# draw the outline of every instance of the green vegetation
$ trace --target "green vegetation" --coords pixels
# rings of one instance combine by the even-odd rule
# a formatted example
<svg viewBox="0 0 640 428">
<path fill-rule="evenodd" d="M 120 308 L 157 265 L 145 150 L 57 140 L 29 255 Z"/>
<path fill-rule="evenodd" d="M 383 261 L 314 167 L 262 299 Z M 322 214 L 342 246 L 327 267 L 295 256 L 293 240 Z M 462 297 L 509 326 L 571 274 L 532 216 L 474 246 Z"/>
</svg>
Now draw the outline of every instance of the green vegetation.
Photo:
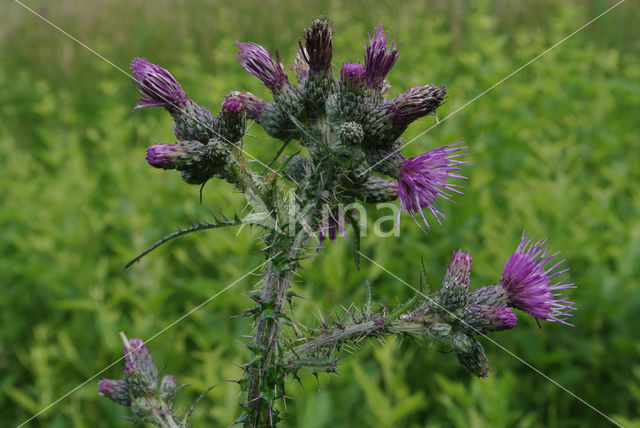
<svg viewBox="0 0 640 428">
<path fill-rule="evenodd" d="M 0 426 L 16 426 L 121 356 L 118 332 L 147 339 L 262 262 L 252 229 L 221 229 L 194 234 L 167 244 L 127 271 L 122 269 L 128 260 L 159 237 L 194 220 L 212 220 L 211 213 L 242 212 L 244 203 L 227 183 L 213 182 L 206 185 L 200 207 L 198 188 L 146 165 L 143 152 L 150 143 L 172 141 L 170 117 L 158 108 L 131 113 L 137 96 L 129 78 L 13 2 L 0 6 L 0 167 Z M 640 156 L 640 49 L 638 4 L 628 1 L 411 143 L 403 153 L 412 156 L 432 147 L 464 140 L 469 145 L 473 166 L 464 170 L 470 181 L 456 205 L 440 204 L 448 219 L 425 236 L 405 214 L 399 238 L 363 237 L 362 251 L 406 281 L 417 284 L 422 256 L 433 287 L 438 285 L 452 251 L 460 247 L 474 254 L 473 285 L 482 286 L 498 280 L 503 264 L 518 243 L 522 230 L 549 237 L 552 248 L 562 250 L 578 289 L 569 294 L 578 308 L 572 328 L 546 322 L 540 330 L 533 319 L 521 314 L 518 328 L 491 337 L 504 347 L 625 426 L 640 426 L 640 292 Z M 300 2 L 198 1 L 110 2 L 62 0 L 57 2 L 29 1 L 25 3 L 125 70 L 133 56 L 144 56 L 170 70 L 194 99 L 216 111 L 228 90 L 248 90 L 268 99 L 267 92 L 235 62 L 234 40 L 254 41 L 279 50 L 284 63 L 292 63 L 301 28 L 319 13 L 326 12 L 335 25 L 336 62 L 362 59 L 362 39 L 380 20 L 401 42 L 400 59 L 389 77 L 394 95 L 398 89 L 426 83 L 447 85 L 450 98 L 439 111 L 440 120 L 613 4 L 609 1 L 437 2 Z M 484 341 L 494 371 L 486 380 L 471 378 L 445 350 L 410 342 L 366 343 L 358 353 L 344 360 L 337 376 L 307 376 L 289 385 L 289 419 L 282 426 L 313 428 L 362 426 L 433 427 L 561 427 L 606 425 L 604 418 L 494 344 Z M 180 393 L 185 405 L 210 385 L 217 384 L 194 415 L 196 426 L 228 426 L 237 414 L 238 385 L 224 381 L 237 378 L 249 353 L 237 340 L 247 333 L 246 320 L 231 318 L 251 305 L 246 295 L 259 279 L 250 276 L 150 342 L 157 364 L 191 385 Z M 366 278 L 381 303 L 409 297 L 410 289 L 364 259 L 360 272 L 353 267 L 350 238 L 342 238 L 309 261 L 293 291 L 312 300 L 294 300 L 295 314 L 309 322 L 323 309 L 363 302 Z M 30 426 L 65 427 L 123 427 L 122 411 L 96 393 L 96 378 L 41 415 Z M 244 147 L 263 161 L 273 149 L 269 139 L 256 125 Z M 435 124 L 428 118 L 410 127 L 409 140 Z M 115 376 L 120 367 L 113 367 L 101 376 Z"/>
</svg>

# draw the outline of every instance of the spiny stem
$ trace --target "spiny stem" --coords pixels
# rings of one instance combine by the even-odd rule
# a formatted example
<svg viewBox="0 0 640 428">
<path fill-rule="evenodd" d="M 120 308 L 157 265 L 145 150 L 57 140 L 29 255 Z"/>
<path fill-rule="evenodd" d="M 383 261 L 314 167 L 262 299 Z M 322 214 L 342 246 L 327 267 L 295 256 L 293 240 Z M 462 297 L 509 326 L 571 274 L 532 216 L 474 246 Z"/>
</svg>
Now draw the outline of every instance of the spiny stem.
<svg viewBox="0 0 640 428">
<path fill-rule="evenodd" d="M 270 308 L 269 313 L 263 309 L 257 320 L 254 336 L 254 344 L 259 354 L 258 364 L 254 367 L 248 367 L 248 381 L 247 398 L 245 404 L 249 419 L 244 424 L 245 428 L 262 427 L 270 427 L 275 426 L 273 416 L 276 407 L 273 402 L 267 402 L 261 394 L 263 390 L 273 390 L 278 391 L 283 381 L 283 376 L 274 378 L 267 375 L 268 371 L 279 363 L 275 360 L 278 358 L 277 352 L 279 335 L 280 315 L 274 315 L 283 313 L 291 280 L 292 270 L 290 266 L 283 269 L 282 265 L 294 262 L 301 250 L 302 244 L 308 236 L 308 232 L 302 229 L 294 239 L 290 239 L 285 255 L 269 262 L 267 266 L 261 296 L 261 304 L 263 308 Z M 279 235 L 272 244 L 273 251 L 277 250 L 279 242 L 283 237 Z"/>
<path fill-rule="evenodd" d="M 305 343 L 296 347 L 286 355 L 285 361 L 290 364 L 302 358 L 306 355 L 323 349 L 336 348 L 349 341 L 356 341 L 362 338 L 374 336 L 379 337 L 389 334 L 404 334 L 426 336 L 439 342 L 439 336 L 433 328 L 440 320 L 439 314 L 423 310 L 407 313 L 413 300 L 411 300 L 392 312 L 375 314 L 368 319 L 344 324 L 319 335 Z"/>
</svg>

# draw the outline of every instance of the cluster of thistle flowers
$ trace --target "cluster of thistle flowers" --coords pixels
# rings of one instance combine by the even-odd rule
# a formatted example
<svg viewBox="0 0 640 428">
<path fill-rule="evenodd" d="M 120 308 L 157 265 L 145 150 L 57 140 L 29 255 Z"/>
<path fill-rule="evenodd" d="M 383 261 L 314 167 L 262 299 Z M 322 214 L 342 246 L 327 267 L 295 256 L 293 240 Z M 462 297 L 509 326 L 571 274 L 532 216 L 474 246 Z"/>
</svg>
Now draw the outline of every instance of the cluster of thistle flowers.
<svg viewBox="0 0 640 428">
<path fill-rule="evenodd" d="M 173 408 L 173 402 L 179 388 L 176 378 L 170 375 L 166 375 L 161 377 L 148 349 L 142 340 L 137 338 L 129 340 L 121 333 L 124 344 L 123 351 L 125 364 L 122 379 L 102 379 L 98 384 L 98 393 L 118 404 L 128 407 L 135 417 L 134 421 L 153 423 L 160 426 L 187 426 L 188 415 L 181 421 L 176 420 Z"/>
<path fill-rule="evenodd" d="M 568 269 L 560 267 L 564 260 L 552 261 L 557 254 L 551 251 L 546 244 L 546 237 L 535 241 L 524 234 L 516 250 L 504 265 L 501 278 L 498 284 L 470 290 L 471 255 L 462 251 L 455 252 L 448 267 L 436 305 L 443 314 L 443 318 L 454 324 L 459 322 L 459 334 L 450 337 L 456 338 L 451 343 L 461 363 L 472 373 L 480 377 L 486 377 L 489 370 L 488 362 L 481 344 L 472 336 L 514 328 L 518 322 L 514 309 L 525 311 L 539 320 L 545 320 L 570 325 L 567 321 L 574 309 L 574 303 L 561 296 L 560 291 L 574 287 L 565 275 Z"/>
<path fill-rule="evenodd" d="M 430 211 L 439 222 L 444 215 L 434 207 L 438 196 L 449 200 L 453 193 L 461 193 L 461 186 L 449 183 L 450 179 L 466 179 L 457 173 L 465 147 L 458 144 L 433 149 L 414 158 L 406 158 L 399 153 L 403 133 L 411 122 L 435 112 L 443 102 L 447 90 L 442 86 L 425 85 L 413 87 L 390 100 L 386 95 L 389 85 L 385 79 L 399 56 L 398 46 L 382 28 L 378 27 L 365 45 L 364 63 L 348 62 L 343 64 L 338 77 L 332 71 L 332 29 L 325 19 L 316 19 L 305 31 L 294 66 L 298 84 L 291 84 L 276 50 L 275 59 L 266 48 L 254 43 L 237 43 L 239 51 L 237 58 L 243 68 L 260 79 L 272 91 L 274 102 L 267 102 L 248 92 L 232 92 L 226 97 L 218 117 L 191 100 L 168 71 L 139 57 L 132 62 L 133 74 L 142 97 L 137 107 L 163 106 L 175 118 L 175 134 L 180 142 L 154 145 L 147 150 L 147 160 L 154 167 L 179 170 L 183 179 L 191 184 L 202 184 L 212 177 L 218 177 L 234 183 L 238 178 L 232 173 L 233 151 L 240 157 L 246 117 L 260 124 L 270 136 L 286 141 L 297 140 L 308 152 L 308 156 L 300 154 L 286 160 L 284 174 L 312 199 L 322 199 L 335 214 L 337 204 L 348 204 L 358 200 L 371 203 L 399 200 L 402 207 L 429 228 L 423 209 Z M 329 213 L 328 226 L 320 237 L 333 236 L 343 227 L 344 218 Z"/>
<path fill-rule="evenodd" d="M 461 186 L 450 183 L 451 179 L 466 179 L 458 173 L 466 147 L 456 144 L 433 149 L 413 158 L 407 158 L 398 152 L 402 144 L 402 134 L 413 121 L 433 113 L 444 102 L 445 87 L 428 85 L 413 87 L 393 98 L 385 96 L 389 87 L 386 78 L 400 54 L 395 40 L 379 26 L 365 44 L 364 64 L 353 62 L 343 63 L 338 77 L 332 71 L 332 31 L 326 19 L 316 19 L 305 31 L 293 69 L 298 81 L 297 85 L 291 84 L 276 50 L 274 59 L 268 49 L 254 43 L 238 43 L 238 60 L 244 69 L 261 80 L 273 93 L 273 102 L 264 101 L 249 92 L 232 92 L 227 96 L 217 117 L 191 100 L 168 71 L 143 59 L 134 59 L 132 69 L 141 97 L 138 107 L 162 106 L 174 117 L 177 143 L 152 145 L 147 151 L 147 160 L 154 167 L 178 170 L 187 183 L 201 184 L 215 176 L 243 187 L 241 175 L 251 173 L 236 167 L 242 158 L 242 140 L 248 117 L 261 125 L 270 136 L 284 141 L 297 140 L 306 150 L 307 154 L 297 154 L 284 160 L 282 171 L 297 187 L 299 200 L 329 208 L 329 214 L 316 216 L 316 230 L 322 222 L 328 226 L 319 233 L 332 239 L 344 228 L 345 219 L 333 208 L 359 200 L 370 203 L 398 200 L 421 228 L 430 226 L 424 211 L 430 211 L 439 223 L 444 216 L 434 205 L 438 198 L 450 199 L 453 193 L 462 194 Z M 470 255 L 460 252 L 455 254 L 438 300 L 453 324 L 463 320 L 466 339 L 476 334 L 512 328 L 516 323 L 515 309 L 524 310 L 538 319 L 567 323 L 574 304 L 561 297 L 559 291 L 573 286 L 555 277 L 567 271 L 558 269 L 559 263 L 547 268 L 554 256 L 546 246 L 544 239 L 534 242 L 523 235 L 520 245 L 505 265 L 499 284 L 473 290 L 469 288 Z M 465 339 L 454 346 L 462 364 L 479 376 L 487 375 L 480 343 Z M 269 179 L 252 176 L 250 182 L 267 185 Z"/>
</svg>

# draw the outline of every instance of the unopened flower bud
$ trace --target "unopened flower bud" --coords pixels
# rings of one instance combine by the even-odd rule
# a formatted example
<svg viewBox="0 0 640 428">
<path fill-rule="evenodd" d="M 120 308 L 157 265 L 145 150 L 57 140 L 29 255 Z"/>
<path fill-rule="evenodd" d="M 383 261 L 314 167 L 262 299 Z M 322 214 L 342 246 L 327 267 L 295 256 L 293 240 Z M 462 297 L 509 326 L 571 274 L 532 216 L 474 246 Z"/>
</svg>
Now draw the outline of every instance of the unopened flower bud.
<svg viewBox="0 0 640 428">
<path fill-rule="evenodd" d="M 177 380 L 174 376 L 170 375 L 165 375 L 162 379 L 160 386 L 160 398 L 167 403 L 171 403 L 174 399 L 178 390 L 178 384 Z"/>
<path fill-rule="evenodd" d="M 116 403 L 121 405 L 128 406 L 131 404 L 131 397 L 128 390 L 126 382 L 123 380 L 103 379 L 98 382 L 98 393 L 101 395 L 110 399 Z"/>
<path fill-rule="evenodd" d="M 218 120 L 219 130 L 222 138 L 229 143 L 234 143 L 238 141 L 244 136 L 246 125 L 246 116 L 245 107 L 241 97 L 237 97 L 232 94 L 227 96 L 222 104 L 222 109 Z"/>
<path fill-rule="evenodd" d="M 355 146 L 359 145 L 362 141 L 364 134 L 362 128 L 358 123 L 349 121 L 341 124 L 338 130 L 338 135 L 342 143 L 348 146 Z"/>
<path fill-rule="evenodd" d="M 455 352 L 461 365 L 469 372 L 477 377 L 486 378 L 490 369 L 489 362 L 486 356 L 484 349 L 480 343 L 480 342 L 472 338 L 470 338 L 468 345 L 464 348 L 456 348 Z"/>
<path fill-rule="evenodd" d="M 292 121 L 286 110 L 277 103 L 265 103 L 259 117 L 255 119 L 262 127 L 268 135 L 274 138 L 286 141 L 299 138 L 301 134 L 300 130 Z"/>
<path fill-rule="evenodd" d="M 358 63 L 347 62 L 343 64 L 341 72 L 340 82 L 337 86 L 337 92 L 328 97 L 326 104 L 326 114 L 330 122 L 337 123 L 352 121 L 359 123 L 365 119 L 370 108 L 365 89 L 365 74 L 363 66 Z"/>
<path fill-rule="evenodd" d="M 468 253 L 458 250 L 453 255 L 442 283 L 441 294 L 441 303 L 448 309 L 453 309 L 461 307 L 465 305 L 469 297 L 470 275 L 472 259 Z"/>
<path fill-rule="evenodd" d="M 154 394 L 157 388 L 158 382 L 158 371 L 154 362 L 144 342 L 139 337 L 125 342 L 123 349 L 125 363 L 125 367 L 123 371 L 125 381 L 129 390 L 134 397 L 141 397 L 139 396 Z"/>
<path fill-rule="evenodd" d="M 295 183 L 301 183 L 304 179 L 310 175 L 312 169 L 312 165 L 311 161 L 308 157 L 299 155 L 295 155 L 292 159 L 286 159 L 287 163 L 283 171 L 284 175 L 288 178 Z"/>
<path fill-rule="evenodd" d="M 182 141 L 175 143 L 164 143 L 156 144 L 148 148 L 146 158 L 149 164 L 155 168 L 183 170 L 191 168 L 195 165 L 201 163 L 206 156 L 206 146 L 198 141 Z"/>
<path fill-rule="evenodd" d="M 460 318 L 464 321 L 463 327 L 466 332 L 473 335 L 510 329 L 516 326 L 517 322 L 517 317 L 511 308 L 504 306 L 477 305 L 473 304 L 464 309 Z"/>
<path fill-rule="evenodd" d="M 364 88 L 366 74 L 364 66 L 362 64 L 355 62 L 347 62 L 343 63 L 340 75 L 340 81 L 341 87 L 345 88 L 349 88 L 355 90 Z"/>
<path fill-rule="evenodd" d="M 251 93 L 243 91 L 243 92 L 234 91 L 229 94 L 236 99 L 238 99 L 241 101 L 244 107 L 248 117 L 260 123 L 260 116 L 268 103 Z"/>
</svg>

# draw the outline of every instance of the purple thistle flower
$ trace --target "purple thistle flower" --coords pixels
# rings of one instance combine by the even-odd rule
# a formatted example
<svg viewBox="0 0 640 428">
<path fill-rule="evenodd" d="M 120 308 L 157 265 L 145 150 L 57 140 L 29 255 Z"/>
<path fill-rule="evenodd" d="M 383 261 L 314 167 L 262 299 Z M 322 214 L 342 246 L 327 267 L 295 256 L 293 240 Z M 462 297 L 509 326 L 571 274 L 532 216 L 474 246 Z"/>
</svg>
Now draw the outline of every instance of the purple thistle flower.
<svg viewBox="0 0 640 428">
<path fill-rule="evenodd" d="M 174 169 L 181 170 L 200 160 L 204 155 L 206 147 L 202 143 L 195 141 L 182 141 L 175 143 L 161 143 L 148 147 L 146 151 L 146 159 L 150 165 L 156 168 L 167 169 Z"/>
<path fill-rule="evenodd" d="M 453 255 L 449 264 L 445 275 L 443 279 L 441 290 L 441 301 L 443 305 L 451 309 L 455 309 L 464 306 L 469 298 L 470 276 L 472 264 L 472 259 L 471 255 L 458 249 Z"/>
<path fill-rule="evenodd" d="M 321 245 L 328 236 L 331 242 L 335 242 L 338 233 L 343 235 L 345 231 L 345 223 L 348 223 L 348 219 L 344 213 L 335 214 L 329 211 L 328 213 L 319 225 L 319 242 Z"/>
<path fill-rule="evenodd" d="M 129 340 L 123 339 L 124 343 L 123 351 L 125 363 L 123 371 L 123 378 L 131 395 L 136 398 L 142 396 L 155 395 L 157 390 L 159 381 L 158 376 L 158 371 L 149 351 L 141 339 L 136 338 Z"/>
<path fill-rule="evenodd" d="M 277 93 L 285 86 L 290 84 L 287 76 L 283 69 L 283 67 L 279 60 L 279 54 L 276 49 L 276 62 L 272 59 L 269 50 L 255 43 L 249 42 L 245 43 L 241 42 L 236 42 L 238 49 L 238 53 L 237 60 L 246 71 L 260 79 L 272 92 Z"/>
<path fill-rule="evenodd" d="M 554 253 L 545 245 L 547 240 L 543 237 L 535 243 L 523 232 L 520 243 L 513 255 L 506 262 L 503 269 L 500 285 L 505 291 L 511 306 L 525 311 L 538 319 L 557 322 L 568 325 L 573 325 L 566 321 L 572 314 L 574 303 L 564 298 L 558 298 L 562 294 L 554 292 L 575 287 L 572 283 L 565 283 L 569 276 L 565 276 L 559 280 L 554 280 L 554 278 L 568 271 L 568 268 L 557 270 L 564 260 L 559 261 L 548 268 L 543 267 L 554 258 L 559 252 Z"/>
<path fill-rule="evenodd" d="M 98 393 L 103 396 L 110 399 L 116 403 L 122 405 L 127 406 L 131 406 L 131 398 L 125 381 L 123 380 L 103 379 L 98 382 Z"/>
<path fill-rule="evenodd" d="M 158 371 L 149 351 L 143 341 L 138 338 L 134 338 L 125 343 L 123 347 L 123 353 L 125 362 L 124 373 L 128 373 L 134 377 L 147 381 L 147 386 L 151 386 L 155 387 L 157 382 Z"/>
<path fill-rule="evenodd" d="M 394 98 L 391 102 L 391 119 L 398 135 L 402 134 L 409 124 L 420 118 L 424 117 L 435 111 L 443 102 L 446 94 L 446 88 L 443 86 L 436 86 L 426 85 L 411 88 Z"/>
<path fill-rule="evenodd" d="M 514 328 L 517 323 L 517 317 L 511 308 L 502 306 L 500 307 L 493 307 L 489 309 L 484 313 L 484 317 L 488 322 L 486 328 L 492 331 L 497 331 Z"/>
<path fill-rule="evenodd" d="M 229 114 L 236 115 L 242 112 L 245 108 L 241 97 L 237 96 L 233 93 L 230 93 L 225 99 L 222 103 L 222 114 Z"/>
<path fill-rule="evenodd" d="M 254 120 L 258 120 L 260 116 L 268 105 L 268 103 L 249 92 L 239 92 L 235 91 L 231 93 L 234 98 L 240 100 L 244 106 L 247 112 L 248 117 Z"/>
<path fill-rule="evenodd" d="M 472 256 L 461 250 L 455 251 L 448 266 L 445 278 L 460 285 L 465 287 L 468 291 L 470 283 L 470 276 L 472 264 Z"/>
<path fill-rule="evenodd" d="M 332 43 L 332 29 L 326 19 L 318 18 L 313 21 L 311 25 L 304 30 L 305 48 L 302 47 L 302 42 L 300 42 L 300 52 L 302 53 L 304 61 L 309 65 L 309 71 L 312 73 L 319 73 L 317 72 L 328 73 L 331 71 L 331 62 L 333 50 Z"/>
<path fill-rule="evenodd" d="M 159 143 L 161 144 L 156 144 L 147 148 L 146 153 L 146 159 L 150 165 L 156 168 L 167 169 L 175 169 L 175 161 L 179 154 L 177 145 L 173 143 Z"/>
<path fill-rule="evenodd" d="M 365 69 L 363 65 L 357 62 L 347 62 L 343 63 L 340 76 L 340 81 L 341 83 L 350 87 L 362 87 L 365 80 Z"/>
<path fill-rule="evenodd" d="M 142 96 L 139 100 L 139 104 L 133 109 L 134 111 L 138 108 L 161 106 L 168 110 L 170 113 L 175 114 L 184 108 L 189 99 L 175 78 L 165 69 L 142 58 L 134 58 L 131 63 L 131 67 L 137 88 L 139 92 Z"/>
<path fill-rule="evenodd" d="M 399 52 L 399 44 L 397 47 L 393 38 L 388 48 L 387 44 L 390 34 L 384 31 L 381 23 L 374 33 L 373 37 L 368 34 L 369 44 L 365 44 L 365 65 L 367 82 L 367 86 L 372 89 L 378 90 L 382 89 L 384 80 L 398 58 Z"/>
<path fill-rule="evenodd" d="M 466 330 L 471 334 L 479 334 L 500 331 L 513 328 L 517 323 L 517 317 L 511 308 L 504 306 L 497 306 L 472 304 L 465 309 L 461 317 L 465 324 Z"/>
<path fill-rule="evenodd" d="M 233 93 L 230 93 L 225 99 L 222 104 L 222 109 L 218 119 L 218 126 L 220 135 L 227 141 L 233 143 L 238 141 L 244 136 L 246 127 L 246 110 L 241 97 L 237 96 Z"/>
<path fill-rule="evenodd" d="M 470 163 L 454 159 L 465 154 L 459 152 L 468 148 L 466 147 L 454 147 L 463 143 L 457 143 L 431 150 L 413 158 L 404 158 L 400 165 L 397 177 L 400 203 L 402 208 L 410 214 L 422 230 L 426 232 L 415 217 L 415 213 L 419 213 L 428 230 L 429 225 L 422 209 L 428 208 L 441 225 L 440 219 L 446 217 L 435 208 L 434 204 L 438 196 L 453 202 L 447 190 L 458 194 L 464 194 L 461 190 L 462 186 L 447 183 L 448 178 L 468 179 L 456 173 L 461 165 Z"/>
</svg>

